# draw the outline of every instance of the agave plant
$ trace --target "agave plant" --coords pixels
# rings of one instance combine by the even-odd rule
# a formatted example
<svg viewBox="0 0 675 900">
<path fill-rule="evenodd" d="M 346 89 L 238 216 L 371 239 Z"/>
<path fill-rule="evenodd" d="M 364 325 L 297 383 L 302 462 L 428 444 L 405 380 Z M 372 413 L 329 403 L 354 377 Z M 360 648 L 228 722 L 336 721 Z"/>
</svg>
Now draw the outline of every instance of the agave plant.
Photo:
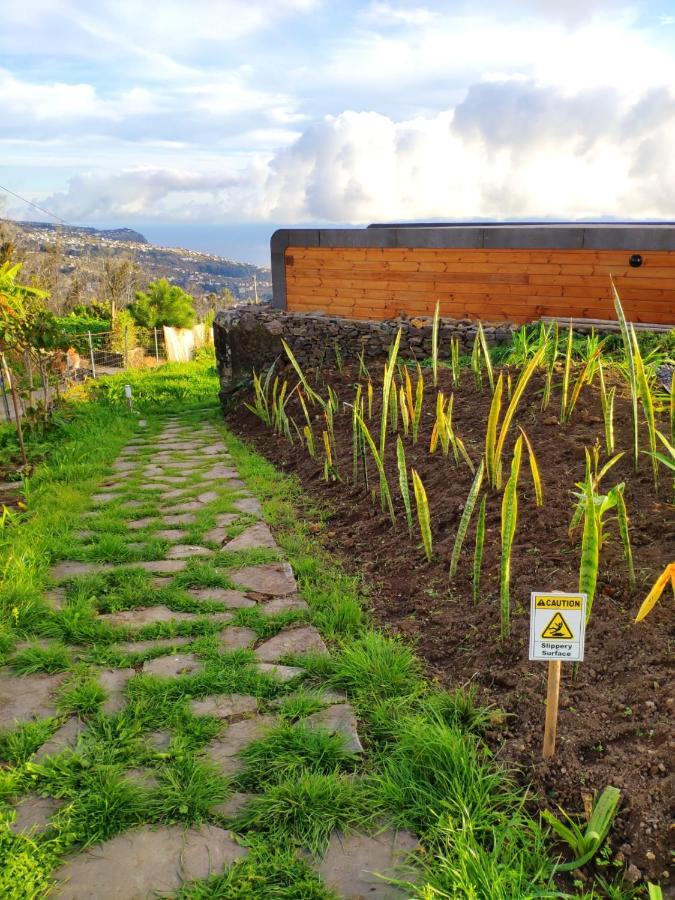
<svg viewBox="0 0 675 900">
<path fill-rule="evenodd" d="M 617 523 L 631 584 L 635 584 L 635 577 L 624 495 L 625 486 L 623 482 L 614 486 L 605 494 L 598 493 L 598 485 L 602 475 L 593 477 L 591 455 L 586 448 L 586 472 L 584 482 L 578 484 L 577 505 L 570 529 L 571 531 L 583 518 L 583 529 L 581 547 L 581 559 L 579 577 L 579 591 L 587 594 L 586 620 L 590 618 L 596 590 L 601 550 L 606 541 L 606 516 L 612 510 L 616 510 Z M 609 463 L 615 463 L 616 458 Z"/>
<path fill-rule="evenodd" d="M 670 584 L 675 599 L 675 561 L 667 565 L 655 582 L 641 606 L 635 619 L 636 623 L 640 622 L 648 615 L 660 598 L 668 585 Z"/>
<path fill-rule="evenodd" d="M 409 488 L 407 465 L 405 451 L 401 437 L 397 435 L 397 461 L 399 477 L 399 486 L 405 510 L 409 534 L 412 534 L 412 513 Z"/>
<path fill-rule="evenodd" d="M 518 511 L 518 497 L 517 490 L 521 459 L 523 438 L 521 434 L 517 439 L 514 448 L 510 476 L 504 490 L 501 511 L 501 552 L 500 575 L 500 637 L 505 638 L 510 632 L 510 583 L 511 557 L 516 528 Z"/>
<path fill-rule="evenodd" d="M 454 578 L 458 565 L 462 548 L 468 529 L 471 517 L 481 489 L 484 472 L 484 461 L 481 459 L 478 469 L 475 474 L 460 520 L 456 537 L 452 552 L 449 573 L 450 579 Z"/>
<path fill-rule="evenodd" d="M 594 806 L 584 831 L 562 810 L 561 811 L 568 824 L 563 823 L 548 810 L 544 810 L 542 815 L 560 839 L 567 843 L 575 858 L 570 862 L 557 865 L 557 871 L 571 871 L 580 868 L 592 859 L 606 838 L 619 807 L 621 794 L 617 787 L 607 786 Z"/>
<path fill-rule="evenodd" d="M 430 514 L 427 495 L 419 474 L 412 468 L 412 476 L 414 492 L 416 503 L 418 520 L 424 548 L 427 560 L 431 560 L 432 556 L 432 536 L 430 520 Z"/>
<path fill-rule="evenodd" d="M 432 325 L 432 361 L 433 383 L 434 387 L 436 387 L 438 382 L 438 342 L 439 326 L 440 304 L 437 300 L 435 308 Z"/>
<path fill-rule="evenodd" d="M 497 381 L 490 408 L 486 433 L 485 450 L 486 470 L 491 487 L 501 488 L 502 479 L 501 466 L 501 459 L 507 435 L 519 403 L 532 376 L 544 357 L 547 349 L 545 345 L 538 349 L 521 373 L 514 389 L 509 403 L 498 431 L 503 392 L 503 376 L 501 372 Z"/>
<path fill-rule="evenodd" d="M 384 470 L 383 458 L 375 444 L 368 428 L 361 416 L 356 415 L 357 422 L 370 449 L 378 471 L 380 484 L 380 491 L 382 508 L 387 510 L 393 523 L 395 523 L 395 513 L 385 469 Z"/>
<path fill-rule="evenodd" d="M 450 345 L 451 353 L 451 370 L 453 387 L 459 386 L 461 374 L 459 346 L 459 339 L 456 337 L 452 337 Z"/>
<path fill-rule="evenodd" d="M 485 534 L 486 506 L 487 496 L 484 494 L 480 505 L 476 530 L 473 567 L 472 589 L 472 593 L 474 604 L 478 601 L 480 590 L 480 582 Z"/>
</svg>

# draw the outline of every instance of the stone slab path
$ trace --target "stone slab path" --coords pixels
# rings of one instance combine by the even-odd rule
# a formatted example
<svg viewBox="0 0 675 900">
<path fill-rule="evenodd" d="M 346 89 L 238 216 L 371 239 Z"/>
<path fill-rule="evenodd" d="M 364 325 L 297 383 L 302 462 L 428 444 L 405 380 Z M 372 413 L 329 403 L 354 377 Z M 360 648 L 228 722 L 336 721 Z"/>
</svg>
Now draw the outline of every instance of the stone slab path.
<svg viewBox="0 0 675 900">
<path fill-rule="evenodd" d="M 118 780 L 148 803 L 148 813 L 85 850 L 74 844 L 55 873 L 52 896 L 77 900 L 127 900 L 174 895 L 185 884 L 219 874 L 249 853 L 245 831 L 236 818 L 257 792 L 237 790 L 236 776 L 247 766 L 241 754 L 252 742 L 263 740 L 281 724 L 280 706 L 307 678 L 303 656 L 329 654 L 325 641 L 311 622 L 311 612 L 263 514 L 261 503 L 248 492 L 218 430 L 208 423 L 196 426 L 177 417 L 166 419 L 159 434 L 146 422 L 111 467 L 111 475 L 92 496 L 85 528 L 73 537 L 71 557 L 54 562 L 46 595 L 54 625 L 64 622 L 63 636 L 78 671 L 20 676 L 10 665 L 0 669 L 0 727 L 8 732 L 42 720 L 50 726 L 31 760 L 39 764 L 61 755 L 84 753 L 102 733 L 109 734 L 109 758 L 115 758 L 115 735 L 125 733 L 117 723 L 137 721 L 152 698 L 161 697 L 171 713 L 134 738 L 132 761 L 118 765 Z M 334 833 L 323 857 L 298 852 L 338 897 L 399 898 L 407 895 L 375 874 L 396 877 L 397 867 L 416 846 L 414 836 L 385 830 L 380 835 Z M 182 805 L 173 819 L 154 814 L 175 778 L 174 727 L 185 720 L 194 722 L 194 765 L 208 768 L 221 787 L 202 803 L 202 825 L 180 820 Z M 364 753 L 356 714 L 345 695 L 327 691 L 320 695 L 324 707 L 301 718 L 296 727 L 323 730 L 340 737 L 345 751 L 356 756 Z M 14 799 L 13 832 L 40 835 L 79 798 L 44 794 L 39 787 Z M 49 644 L 35 635 L 30 639 L 37 652 L 50 653 Z M 80 700 L 84 678 L 94 699 Z M 81 626 L 76 636 L 67 630 L 65 622 Z"/>
</svg>

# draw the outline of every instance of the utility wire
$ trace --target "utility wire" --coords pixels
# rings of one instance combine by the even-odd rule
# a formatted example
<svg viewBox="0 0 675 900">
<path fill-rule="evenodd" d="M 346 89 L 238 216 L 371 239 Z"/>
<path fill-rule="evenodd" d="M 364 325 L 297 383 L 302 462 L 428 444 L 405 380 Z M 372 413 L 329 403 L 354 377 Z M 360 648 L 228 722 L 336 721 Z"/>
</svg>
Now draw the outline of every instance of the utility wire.
<svg viewBox="0 0 675 900">
<path fill-rule="evenodd" d="M 69 223 L 54 213 L 20 195 L 6 187 L 0 184 L 0 189 L 23 202 L 55 219 L 62 224 L 70 227 Z"/>
</svg>

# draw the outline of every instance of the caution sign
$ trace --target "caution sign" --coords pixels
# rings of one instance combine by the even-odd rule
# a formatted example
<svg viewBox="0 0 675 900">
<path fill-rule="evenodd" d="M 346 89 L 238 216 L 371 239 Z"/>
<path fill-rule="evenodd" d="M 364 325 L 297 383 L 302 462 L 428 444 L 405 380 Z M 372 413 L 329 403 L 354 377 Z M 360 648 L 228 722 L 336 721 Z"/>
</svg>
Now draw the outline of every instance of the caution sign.
<svg viewBox="0 0 675 900">
<path fill-rule="evenodd" d="M 540 636 L 544 639 L 558 639 L 573 640 L 573 634 L 561 613 L 556 613 L 545 628 Z"/>
<path fill-rule="evenodd" d="M 586 594 L 552 593 L 533 592 L 531 596 L 530 649 L 529 659 L 534 660 L 547 661 L 551 660 L 572 661 L 583 661 L 584 649 Z"/>
</svg>

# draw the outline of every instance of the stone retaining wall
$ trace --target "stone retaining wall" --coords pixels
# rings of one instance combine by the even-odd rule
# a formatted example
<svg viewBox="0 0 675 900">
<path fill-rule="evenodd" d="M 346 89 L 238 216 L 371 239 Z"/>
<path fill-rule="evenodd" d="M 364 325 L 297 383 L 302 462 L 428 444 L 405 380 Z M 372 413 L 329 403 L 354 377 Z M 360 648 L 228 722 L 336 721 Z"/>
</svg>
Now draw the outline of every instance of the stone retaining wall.
<svg viewBox="0 0 675 900">
<path fill-rule="evenodd" d="M 366 361 L 383 359 L 400 327 L 402 331 L 400 350 L 402 356 L 421 360 L 431 355 L 432 319 L 427 317 L 378 321 L 361 321 L 324 315 L 295 313 L 263 307 L 243 308 L 219 312 L 214 323 L 214 337 L 219 373 L 225 394 L 229 385 L 237 385 L 254 370 L 262 373 L 278 358 L 285 364 L 285 356 L 281 343 L 282 338 L 288 343 L 302 368 L 336 365 L 336 346 L 344 363 L 355 363 L 362 352 Z M 450 337 L 459 337 L 461 353 L 469 353 L 474 340 L 477 324 L 467 319 L 459 320 L 443 319 L 439 329 L 439 343 L 444 355 L 449 356 Z M 514 326 L 502 323 L 498 325 L 483 324 L 488 342 L 495 344 L 509 341 Z"/>
</svg>

